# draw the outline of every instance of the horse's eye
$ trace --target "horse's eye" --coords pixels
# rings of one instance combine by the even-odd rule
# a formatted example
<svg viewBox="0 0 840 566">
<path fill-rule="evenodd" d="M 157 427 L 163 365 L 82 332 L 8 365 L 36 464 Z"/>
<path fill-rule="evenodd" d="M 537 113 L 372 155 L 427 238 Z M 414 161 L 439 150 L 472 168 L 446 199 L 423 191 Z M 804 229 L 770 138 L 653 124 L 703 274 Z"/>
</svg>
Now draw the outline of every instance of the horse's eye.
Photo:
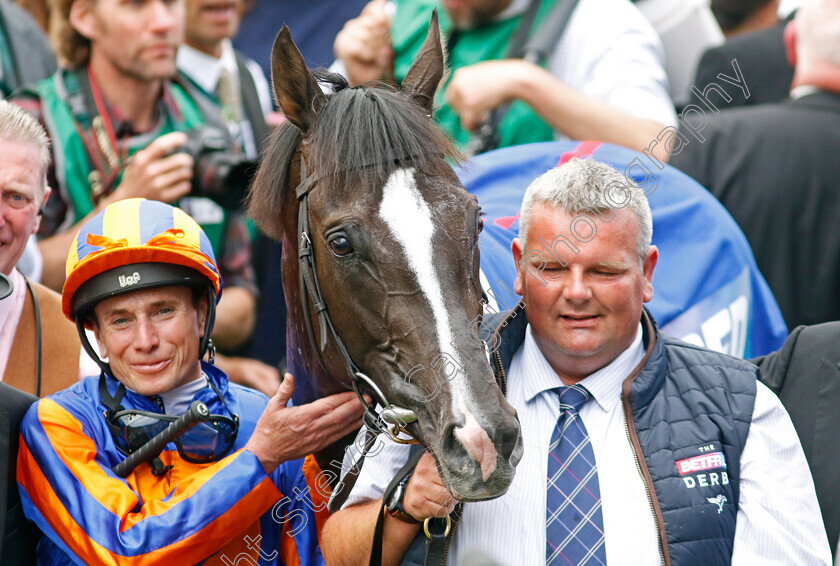
<svg viewBox="0 0 840 566">
<path fill-rule="evenodd" d="M 480 213 L 477 218 L 476 237 L 477 240 L 479 234 L 483 231 L 484 227 L 484 218 L 483 218 Z"/>
<path fill-rule="evenodd" d="M 354 252 L 354 250 L 350 242 L 346 236 L 341 235 L 337 235 L 332 238 L 328 242 L 331 252 L 338 257 L 346 256 Z"/>
</svg>

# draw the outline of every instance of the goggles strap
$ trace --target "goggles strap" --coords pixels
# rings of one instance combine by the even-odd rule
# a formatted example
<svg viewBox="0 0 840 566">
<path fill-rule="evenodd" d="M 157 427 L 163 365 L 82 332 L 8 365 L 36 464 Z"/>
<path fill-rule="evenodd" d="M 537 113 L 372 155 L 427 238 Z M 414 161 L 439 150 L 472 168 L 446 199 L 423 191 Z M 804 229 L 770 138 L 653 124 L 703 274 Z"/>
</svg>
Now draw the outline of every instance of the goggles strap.
<svg viewBox="0 0 840 566">
<path fill-rule="evenodd" d="M 238 415 L 231 410 L 228 405 L 223 395 L 211 378 L 206 377 L 207 382 L 210 387 L 216 394 L 221 401 L 226 410 L 227 410 L 228 414 L 232 416 L 232 420 L 238 425 Z"/>
</svg>

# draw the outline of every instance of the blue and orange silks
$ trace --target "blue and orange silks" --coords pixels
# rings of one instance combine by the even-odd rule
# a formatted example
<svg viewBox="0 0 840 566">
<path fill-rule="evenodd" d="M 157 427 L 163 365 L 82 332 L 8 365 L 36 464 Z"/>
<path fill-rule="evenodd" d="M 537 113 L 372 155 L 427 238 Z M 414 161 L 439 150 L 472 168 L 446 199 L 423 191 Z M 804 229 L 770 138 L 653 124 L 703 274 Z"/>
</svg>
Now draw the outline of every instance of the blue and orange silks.
<svg viewBox="0 0 840 566">
<path fill-rule="evenodd" d="M 99 399 L 98 377 L 89 377 L 70 388 L 40 401 L 29 410 L 22 425 L 17 477 L 26 515 L 46 534 L 38 549 L 39 564 L 120 565 L 162 564 L 183 565 L 321 565 L 323 560 L 318 543 L 318 532 L 327 515 L 323 494 L 316 493 L 319 470 L 313 458 L 285 462 L 268 476 L 257 458 L 243 448 L 267 402 L 265 396 L 231 383 L 215 367 L 202 363 L 203 372 L 217 385 L 231 409 L 240 416 L 239 434 L 232 454 L 213 464 L 195 464 L 183 461 L 171 443 L 160 457 L 164 464 L 175 466 L 162 477 L 154 477 L 148 464 L 142 464 L 123 480 L 110 469 L 125 457 L 117 450 L 103 415 L 105 408 Z M 122 402 L 124 407 L 160 412 L 155 402 L 128 390 Z M 209 387 L 195 395 L 215 414 L 225 409 Z M 114 394 L 119 383 L 108 377 L 109 390 Z"/>
</svg>

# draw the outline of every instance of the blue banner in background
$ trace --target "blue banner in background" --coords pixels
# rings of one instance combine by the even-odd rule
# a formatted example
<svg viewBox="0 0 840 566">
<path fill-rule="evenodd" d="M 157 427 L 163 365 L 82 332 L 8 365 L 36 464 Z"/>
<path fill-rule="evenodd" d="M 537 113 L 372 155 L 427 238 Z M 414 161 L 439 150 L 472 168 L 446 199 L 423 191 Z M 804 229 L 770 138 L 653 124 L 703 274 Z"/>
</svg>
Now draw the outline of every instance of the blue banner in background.
<svg viewBox="0 0 840 566">
<path fill-rule="evenodd" d="M 485 214 L 485 229 L 480 238 L 482 280 L 491 308 L 504 310 L 513 306 L 517 299 L 512 289 L 516 273 L 510 246 L 519 229 L 518 212 L 525 190 L 532 180 L 572 155 L 591 157 L 612 166 L 647 192 L 653 216 L 653 244 L 659 248 L 660 256 L 653 278 L 654 298 L 648 305 L 663 331 L 673 336 L 731 355 L 748 358 L 766 354 L 780 348 L 787 335 L 787 330 L 776 302 L 756 265 L 751 249 L 739 227 L 720 203 L 693 179 L 645 154 L 609 144 L 590 142 L 550 142 L 510 147 L 480 155 L 458 170 L 465 187 L 477 196 Z"/>
</svg>

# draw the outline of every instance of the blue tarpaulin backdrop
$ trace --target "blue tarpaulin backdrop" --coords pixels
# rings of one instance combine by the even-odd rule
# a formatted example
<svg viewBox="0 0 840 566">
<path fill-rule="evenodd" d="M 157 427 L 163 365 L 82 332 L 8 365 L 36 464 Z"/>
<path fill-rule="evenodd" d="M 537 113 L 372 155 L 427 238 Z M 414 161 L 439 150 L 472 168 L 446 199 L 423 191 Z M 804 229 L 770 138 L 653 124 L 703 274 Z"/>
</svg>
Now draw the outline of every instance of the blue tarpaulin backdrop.
<svg viewBox="0 0 840 566">
<path fill-rule="evenodd" d="M 765 354 L 780 348 L 788 332 L 778 307 L 755 262 L 751 249 L 739 227 L 720 203 L 698 183 L 674 168 L 660 165 L 647 155 L 617 146 L 592 142 L 548 142 L 506 148 L 481 155 L 459 169 L 459 175 L 469 191 L 477 195 L 485 214 L 485 229 L 480 238 L 481 267 L 492 306 L 504 309 L 516 303 L 511 294 L 515 273 L 510 246 L 519 229 L 518 212 L 526 188 L 534 178 L 574 155 L 591 157 L 612 166 L 648 192 L 653 216 L 653 244 L 659 248 L 660 256 L 653 276 L 654 298 L 648 305 L 664 332 L 693 343 L 736 356 L 748 358 Z"/>
</svg>

